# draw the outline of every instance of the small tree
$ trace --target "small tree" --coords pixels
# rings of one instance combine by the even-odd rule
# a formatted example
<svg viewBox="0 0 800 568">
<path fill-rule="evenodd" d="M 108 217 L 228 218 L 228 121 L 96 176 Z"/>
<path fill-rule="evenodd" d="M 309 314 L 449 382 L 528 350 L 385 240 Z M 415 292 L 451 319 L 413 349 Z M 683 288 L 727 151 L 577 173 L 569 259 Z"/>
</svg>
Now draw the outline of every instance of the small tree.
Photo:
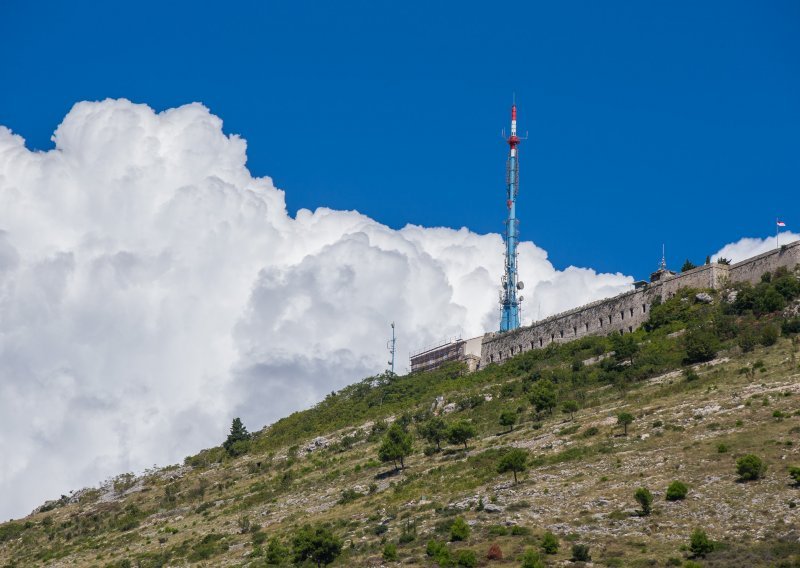
<svg viewBox="0 0 800 568">
<path fill-rule="evenodd" d="M 690 540 L 690 545 L 689 547 L 694 557 L 704 557 L 714 549 L 714 544 L 708 537 L 704 530 L 697 528 L 691 533 Z"/>
<path fill-rule="evenodd" d="M 505 473 L 510 471 L 513 473 L 515 485 L 518 481 L 517 474 L 526 471 L 528 456 L 527 452 L 519 448 L 515 448 L 503 455 L 498 464 L 498 473 Z"/>
<path fill-rule="evenodd" d="M 440 417 L 436 417 L 436 416 L 419 425 L 418 430 L 421 437 L 431 444 L 436 446 L 437 451 L 441 451 L 441 442 L 446 439 L 448 428 L 447 423 Z"/>
<path fill-rule="evenodd" d="M 748 454 L 737 459 L 736 464 L 736 470 L 742 481 L 747 481 L 756 480 L 762 477 L 766 470 L 766 465 L 759 457 L 752 454 Z"/>
<path fill-rule="evenodd" d="M 650 514 L 652 511 L 653 496 L 649 490 L 644 487 L 640 487 L 635 491 L 634 496 L 636 500 L 642 508 L 642 515 L 646 516 Z"/>
<path fill-rule="evenodd" d="M 562 405 L 562 412 L 570 415 L 570 420 L 574 420 L 574 413 L 578 411 L 579 407 L 577 401 L 573 400 L 566 400 Z"/>
<path fill-rule="evenodd" d="M 537 412 L 541 412 L 546 411 L 550 414 L 557 403 L 557 395 L 555 387 L 551 381 L 547 379 L 539 379 L 533 386 L 529 398 L 531 403 Z"/>
<path fill-rule="evenodd" d="M 719 264 L 725 265 L 729 265 L 731 264 L 731 260 L 724 257 L 718 257 L 715 261 Z"/>
<path fill-rule="evenodd" d="M 506 410 L 500 413 L 499 421 L 500 425 L 508 428 L 507 432 L 511 432 L 517 420 L 517 414 L 512 410 Z"/>
<path fill-rule="evenodd" d="M 233 419 L 229 435 L 223 445 L 223 447 L 230 456 L 236 456 L 246 453 L 251 436 L 239 417 Z"/>
<path fill-rule="evenodd" d="M 624 431 L 624 435 L 627 436 L 627 429 L 630 424 L 634 421 L 634 416 L 627 412 L 623 412 L 617 415 L 617 424 L 623 427 Z"/>
<path fill-rule="evenodd" d="M 466 420 L 459 420 L 451 425 L 449 428 L 447 437 L 449 442 L 453 444 L 463 444 L 465 451 L 467 448 L 467 441 L 477 435 L 477 431 L 474 425 L 470 422 Z"/>
<path fill-rule="evenodd" d="M 547 554 L 557 554 L 559 547 L 559 542 L 557 538 L 552 532 L 548 531 L 542 536 L 541 547 L 542 551 Z"/>
<path fill-rule="evenodd" d="M 459 516 L 452 522 L 450 529 L 450 541 L 464 541 L 468 539 L 470 534 L 470 527 L 463 518 Z"/>
<path fill-rule="evenodd" d="M 685 499 L 688 492 L 688 488 L 687 485 L 680 481 L 675 480 L 668 487 L 666 493 L 666 500 L 671 501 L 676 501 Z"/>
<path fill-rule="evenodd" d="M 404 430 L 400 424 L 393 423 L 387 432 L 378 450 L 378 454 L 381 461 L 386 462 L 390 461 L 394 462 L 395 469 L 404 469 L 404 458 L 411 454 L 413 446 L 413 440 L 411 434 Z M 397 466 L 399 460 L 400 467 Z"/>
<path fill-rule="evenodd" d="M 341 554 L 342 541 L 328 529 L 320 525 L 315 526 L 305 525 L 294 536 L 293 542 L 294 562 L 300 564 L 307 560 L 314 562 L 319 567 L 332 563 Z"/>
<path fill-rule="evenodd" d="M 639 351 L 639 345 L 631 334 L 625 335 L 613 334 L 611 338 L 612 349 L 614 350 L 614 360 L 619 363 L 621 363 L 626 361 L 633 365 L 635 361 L 635 358 Z"/>
</svg>

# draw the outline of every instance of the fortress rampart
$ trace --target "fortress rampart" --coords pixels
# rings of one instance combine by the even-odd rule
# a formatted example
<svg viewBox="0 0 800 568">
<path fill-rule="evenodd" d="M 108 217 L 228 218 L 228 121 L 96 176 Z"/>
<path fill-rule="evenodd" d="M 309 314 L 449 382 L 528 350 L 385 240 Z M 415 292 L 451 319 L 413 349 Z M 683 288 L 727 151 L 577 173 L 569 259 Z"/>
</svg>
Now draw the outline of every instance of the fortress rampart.
<svg viewBox="0 0 800 568">
<path fill-rule="evenodd" d="M 721 289 L 726 283 L 744 282 L 757 283 L 764 273 L 782 267 L 792 269 L 800 263 L 800 240 L 729 266 L 715 263 L 706 265 L 678 274 L 665 270 L 660 270 L 652 274 L 650 283 L 637 283 L 635 289 L 615 296 L 560 313 L 506 333 L 488 333 L 483 336 L 481 348 L 481 368 L 492 363 L 499 363 L 524 351 L 546 347 L 552 343 L 563 343 L 591 335 L 608 335 L 612 333 L 629 333 L 639 328 L 649 317 L 649 312 L 652 302 L 658 296 L 667 300 L 682 288 Z"/>
</svg>

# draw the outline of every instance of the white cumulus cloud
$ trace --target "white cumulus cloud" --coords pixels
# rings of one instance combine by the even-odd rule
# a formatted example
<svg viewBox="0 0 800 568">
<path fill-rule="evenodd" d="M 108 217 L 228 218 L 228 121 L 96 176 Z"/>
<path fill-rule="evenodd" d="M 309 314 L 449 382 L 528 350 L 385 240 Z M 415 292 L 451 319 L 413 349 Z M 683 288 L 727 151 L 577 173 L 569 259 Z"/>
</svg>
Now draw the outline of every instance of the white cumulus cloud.
<svg viewBox="0 0 800 568">
<path fill-rule="evenodd" d="M 472 336 L 497 328 L 497 290 L 502 267 L 502 241 L 500 235 L 410 225 L 396 231 L 356 212 L 320 209 L 287 215 L 283 193 L 267 178 L 253 177 L 246 166 L 246 141 L 223 133 L 221 120 L 197 103 L 161 112 L 123 100 L 76 103 L 54 134 L 55 149 L 32 153 L 21 138 L 0 125 L 0 456 L 0 518 L 23 515 L 41 502 L 121 472 L 179 461 L 186 455 L 222 441 L 233 416 L 240 415 L 252 430 L 321 399 L 326 393 L 386 368 L 388 322 L 398 323 L 401 353 L 452 335 Z M 629 289 L 633 278 L 581 268 L 554 269 L 543 250 L 528 241 L 520 245 L 521 277 L 526 283 L 526 321 Z"/>
<path fill-rule="evenodd" d="M 787 231 L 783 231 L 778 235 L 777 240 L 775 236 L 763 238 L 755 238 L 745 237 L 734 243 L 727 244 L 714 255 L 712 255 L 712 260 L 716 260 L 719 258 L 725 258 L 734 263 L 739 262 L 746 259 L 775 249 L 779 245 L 788 244 L 800 239 L 800 235 Z"/>
</svg>

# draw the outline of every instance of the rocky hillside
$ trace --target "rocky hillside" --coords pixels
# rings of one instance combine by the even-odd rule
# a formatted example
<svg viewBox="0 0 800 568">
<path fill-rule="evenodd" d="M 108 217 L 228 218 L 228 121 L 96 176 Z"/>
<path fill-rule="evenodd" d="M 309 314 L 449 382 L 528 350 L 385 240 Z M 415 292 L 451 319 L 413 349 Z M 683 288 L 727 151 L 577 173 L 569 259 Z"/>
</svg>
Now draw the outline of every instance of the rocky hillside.
<svg viewBox="0 0 800 568">
<path fill-rule="evenodd" d="M 135 475 L 122 475 L 99 488 L 83 490 L 48 503 L 27 518 L 0 525 L 0 566 L 95 566 L 100 567 L 325 565 L 372 566 L 800 566 L 800 472 L 791 469 L 800 465 L 800 327 L 795 304 L 800 285 L 793 274 L 767 276 L 761 285 L 702 295 L 690 290 L 655 307 L 647 328 L 625 336 L 585 340 L 520 355 L 504 364 L 468 375 L 457 365 L 421 375 L 373 377 L 334 393 L 313 409 L 295 414 L 251 436 L 236 428 L 226 444 L 187 458 L 183 464 Z"/>
</svg>

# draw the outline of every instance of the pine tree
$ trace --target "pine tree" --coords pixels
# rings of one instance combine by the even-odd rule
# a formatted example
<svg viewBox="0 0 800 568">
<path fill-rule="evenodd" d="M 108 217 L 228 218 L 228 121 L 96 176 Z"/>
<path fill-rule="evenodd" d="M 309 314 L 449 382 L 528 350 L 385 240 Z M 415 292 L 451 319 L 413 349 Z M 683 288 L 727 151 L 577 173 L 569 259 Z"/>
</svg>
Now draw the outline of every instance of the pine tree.
<svg viewBox="0 0 800 568">
<path fill-rule="evenodd" d="M 250 441 L 251 435 L 243 424 L 240 418 L 237 417 L 233 419 L 229 436 L 223 444 L 223 447 L 230 456 L 239 455 L 246 452 L 247 448 L 243 442 Z"/>
</svg>

